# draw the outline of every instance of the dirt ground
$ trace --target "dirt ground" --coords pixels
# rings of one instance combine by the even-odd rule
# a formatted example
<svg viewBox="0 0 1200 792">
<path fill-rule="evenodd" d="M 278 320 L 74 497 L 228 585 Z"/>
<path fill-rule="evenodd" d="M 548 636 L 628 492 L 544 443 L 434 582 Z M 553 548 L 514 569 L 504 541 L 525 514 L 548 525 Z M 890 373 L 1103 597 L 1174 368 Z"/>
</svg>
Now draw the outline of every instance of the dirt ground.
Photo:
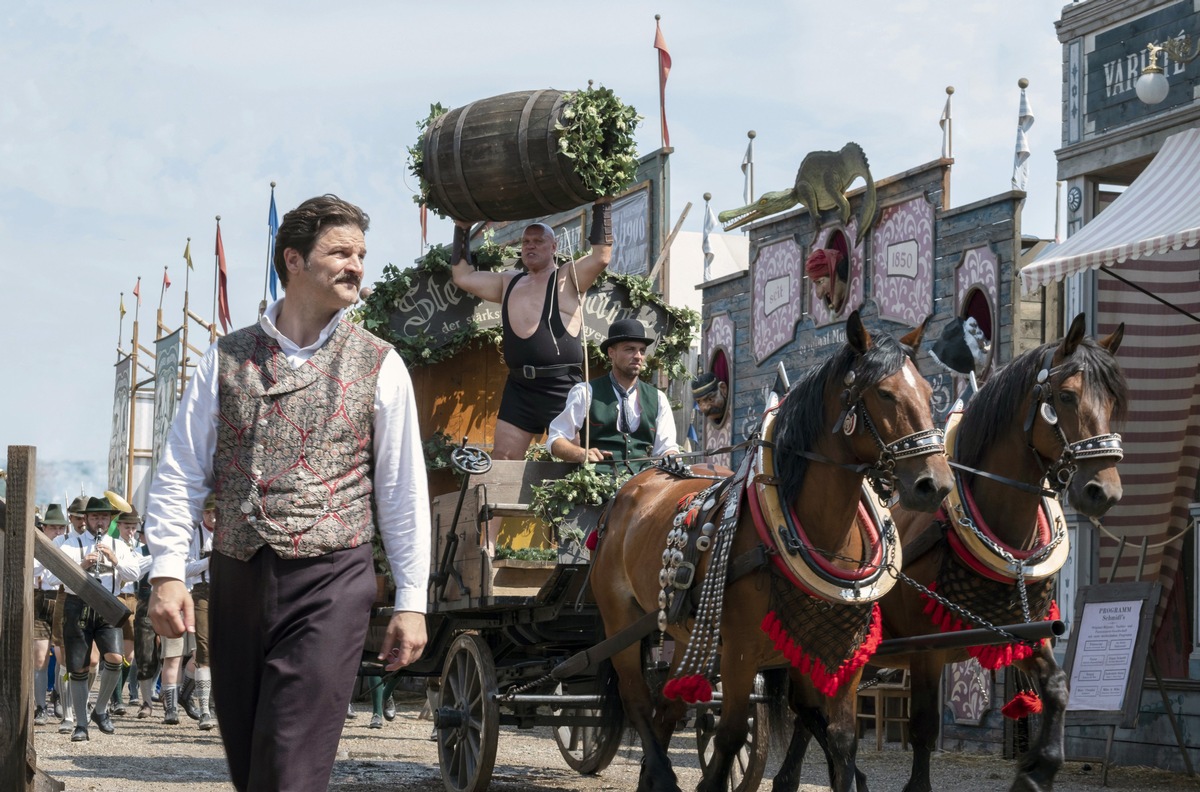
<svg viewBox="0 0 1200 792">
<path fill-rule="evenodd" d="M 116 717 L 117 733 L 107 737 L 93 727 L 90 742 L 76 744 L 57 732 L 57 723 L 35 728 L 39 768 L 65 784 L 67 792 L 228 792 L 233 789 L 228 779 L 218 732 L 201 732 L 186 717 L 179 726 L 163 726 L 159 709 L 153 721 Z M 356 703 L 357 719 L 347 720 L 330 788 L 339 792 L 440 792 L 443 788 L 430 721 L 417 719 L 423 697 L 398 693 L 398 716 L 381 730 L 369 730 L 370 707 Z M 570 770 L 560 755 L 549 729 L 520 730 L 504 727 L 501 732 L 491 787 L 492 792 L 635 790 L 641 754 L 631 733 L 610 767 L 598 776 L 581 776 Z M 1013 764 L 992 756 L 939 753 L 933 759 L 934 788 L 940 790 L 1006 790 Z M 894 743 L 878 753 L 870 742 L 860 745 L 860 763 L 875 790 L 899 792 L 907 779 L 910 755 Z M 1116 767 L 1110 771 L 1108 790 L 1167 790 L 1200 789 L 1199 781 L 1153 768 Z M 1100 767 L 1067 762 L 1054 785 L 1058 792 L 1103 790 Z M 694 789 L 700 775 L 692 732 L 677 735 L 672 752 L 682 790 Z M 806 792 L 828 789 L 823 763 L 810 762 L 804 771 L 801 791 Z M 767 789 L 779 757 L 774 750 L 761 789 Z"/>
</svg>

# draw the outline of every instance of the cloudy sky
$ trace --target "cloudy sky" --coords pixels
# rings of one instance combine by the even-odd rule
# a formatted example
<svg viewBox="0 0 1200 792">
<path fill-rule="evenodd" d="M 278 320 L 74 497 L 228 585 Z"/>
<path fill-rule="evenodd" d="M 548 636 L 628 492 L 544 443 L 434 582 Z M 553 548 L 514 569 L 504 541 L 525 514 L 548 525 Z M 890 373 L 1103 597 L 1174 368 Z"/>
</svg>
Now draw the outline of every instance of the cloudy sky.
<svg viewBox="0 0 1200 792">
<path fill-rule="evenodd" d="M 0 445 L 36 445 L 40 460 L 107 460 L 120 291 L 129 310 L 122 335 L 129 344 L 136 278 L 142 277 L 142 338 L 151 333 L 165 264 L 174 283 L 163 303 L 167 325 L 178 327 L 182 310 L 185 241 L 193 239 L 192 308 L 211 316 L 215 215 L 221 215 L 234 324 L 251 323 L 264 288 L 269 183 L 276 180 L 280 214 L 311 195 L 334 191 L 370 212 L 368 279 L 388 262 L 406 267 L 419 253 L 419 225 L 404 153 L 432 101 L 454 106 L 505 92 L 537 88 L 577 89 L 596 79 L 644 114 L 638 149 L 646 153 L 660 146 L 654 16 L 657 12 L 674 62 L 667 89 L 673 214 L 710 191 L 718 210 L 740 205 L 747 129 L 755 129 L 756 192 L 789 188 L 803 154 L 856 141 L 865 149 L 877 180 L 939 157 L 945 86 L 954 85 L 952 203 L 960 206 L 1010 189 L 1020 76 L 1031 80 L 1028 96 L 1037 120 L 1029 136 L 1033 150 L 1024 232 L 1054 235 L 1055 150 L 1060 141 L 1061 51 L 1053 28 L 1063 4 L 1049 0 L 981 4 L 944 0 L 857 0 L 851 3 L 782 2 L 734 4 L 702 1 L 528 3 L 270 2 L 11 2 L 0 11 L 0 301 L 5 331 L 0 353 Z M 448 241 L 450 224 L 436 223 L 430 240 Z M 692 211 L 684 228 L 699 232 L 702 212 Z"/>
</svg>

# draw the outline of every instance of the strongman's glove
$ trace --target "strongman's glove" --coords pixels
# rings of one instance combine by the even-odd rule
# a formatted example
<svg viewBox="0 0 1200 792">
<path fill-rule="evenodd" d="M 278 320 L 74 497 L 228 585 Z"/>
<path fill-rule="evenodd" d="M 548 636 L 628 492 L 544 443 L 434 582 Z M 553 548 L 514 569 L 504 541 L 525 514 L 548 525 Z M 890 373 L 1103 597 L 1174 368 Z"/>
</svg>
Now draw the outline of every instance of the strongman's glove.
<svg viewBox="0 0 1200 792">
<path fill-rule="evenodd" d="M 464 260 L 469 264 L 474 266 L 471 254 L 468 238 L 467 229 L 461 226 L 456 224 L 454 228 L 451 256 L 451 266 L 456 265 L 460 260 Z"/>
<path fill-rule="evenodd" d="M 594 203 L 592 210 L 592 222 L 588 240 L 592 246 L 602 245 L 610 247 L 613 243 L 611 216 L 611 202 L 605 201 Z"/>
</svg>

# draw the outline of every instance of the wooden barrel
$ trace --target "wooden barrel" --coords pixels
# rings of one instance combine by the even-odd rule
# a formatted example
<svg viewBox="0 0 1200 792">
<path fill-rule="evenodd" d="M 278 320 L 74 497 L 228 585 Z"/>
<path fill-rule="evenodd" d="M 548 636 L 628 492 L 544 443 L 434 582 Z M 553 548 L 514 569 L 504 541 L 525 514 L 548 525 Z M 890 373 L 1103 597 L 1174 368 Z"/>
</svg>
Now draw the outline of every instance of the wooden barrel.
<svg viewBox="0 0 1200 792">
<path fill-rule="evenodd" d="M 526 219 L 574 209 L 598 198 L 575 174 L 572 161 L 560 152 L 555 126 L 560 120 L 564 105 L 563 94 L 553 89 L 509 93 L 477 101 L 445 113 L 431 124 L 424 137 L 423 171 L 429 186 L 429 203 L 455 219 L 469 221 L 509 221 Z"/>
</svg>

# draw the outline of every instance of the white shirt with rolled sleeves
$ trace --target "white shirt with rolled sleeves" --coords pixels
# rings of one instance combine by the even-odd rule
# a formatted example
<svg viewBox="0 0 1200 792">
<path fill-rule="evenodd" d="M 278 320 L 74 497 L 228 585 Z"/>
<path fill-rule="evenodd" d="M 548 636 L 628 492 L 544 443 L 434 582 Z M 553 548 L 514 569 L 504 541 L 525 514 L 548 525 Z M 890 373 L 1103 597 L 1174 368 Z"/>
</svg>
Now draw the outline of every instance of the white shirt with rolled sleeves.
<svg viewBox="0 0 1200 792">
<path fill-rule="evenodd" d="M 431 533 L 424 454 L 420 436 L 411 378 L 397 353 L 391 349 L 384 358 L 376 381 L 373 448 L 374 457 L 373 482 L 376 525 L 380 531 L 396 587 L 395 610 L 426 612 Z M 181 401 L 149 494 L 145 533 L 154 560 L 150 568 L 151 579 L 166 578 L 185 580 L 189 549 L 205 500 L 212 490 L 218 415 L 218 346 L 214 343 L 201 359 Z M 278 342 L 292 368 L 299 368 L 328 341 L 344 312 L 337 313 L 312 345 L 301 348 L 277 330 L 274 323 L 281 303 L 270 304 L 259 323 L 264 331 Z"/>
<path fill-rule="evenodd" d="M 591 383 L 577 383 L 569 391 L 564 409 L 550 424 L 545 448 L 550 451 L 556 439 L 563 438 L 570 442 L 582 444 L 583 438 L 580 433 L 585 421 L 591 397 Z M 655 439 L 650 456 L 658 457 L 678 451 L 676 439 L 675 423 L 668 396 L 658 389 L 659 407 L 655 427 Z M 635 429 L 640 426 L 641 406 L 635 387 L 634 398 L 630 400 L 632 417 L 631 426 Z"/>
</svg>

